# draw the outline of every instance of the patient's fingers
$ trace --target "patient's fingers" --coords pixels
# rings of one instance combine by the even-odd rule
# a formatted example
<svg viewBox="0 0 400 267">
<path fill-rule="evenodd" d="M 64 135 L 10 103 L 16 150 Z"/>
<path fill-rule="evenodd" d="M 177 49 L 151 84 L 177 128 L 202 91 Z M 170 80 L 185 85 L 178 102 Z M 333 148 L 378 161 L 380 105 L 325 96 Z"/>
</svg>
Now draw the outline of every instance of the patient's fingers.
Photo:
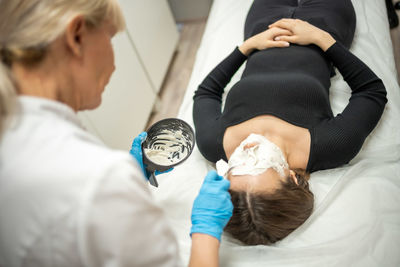
<svg viewBox="0 0 400 267">
<path fill-rule="evenodd" d="M 281 35 L 292 35 L 292 32 L 289 30 L 277 27 L 275 27 L 271 29 L 272 32 L 274 36 Z"/>
<path fill-rule="evenodd" d="M 281 19 L 270 25 L 269 24 L 269 28 L 278 27 L 285 29 L 291 30 L 295 25 L 294 25 L 295 20 L 293 19 Z"/>
<path fill-rule="evenodd" d="M 274 40 L 277 41 L 282 41 L 292 43 L 296 43 L 296 42 L 298 38 L 297 36 L 277 36 L 279 37 L 275 37 Z"/>
<path fill-rule="evenodd" d="M 273 43 L 275 48 L 276 47 L 286 47 L 290 46 L 290 43 L 285 41 L 275 41 Z"/>
</svg>

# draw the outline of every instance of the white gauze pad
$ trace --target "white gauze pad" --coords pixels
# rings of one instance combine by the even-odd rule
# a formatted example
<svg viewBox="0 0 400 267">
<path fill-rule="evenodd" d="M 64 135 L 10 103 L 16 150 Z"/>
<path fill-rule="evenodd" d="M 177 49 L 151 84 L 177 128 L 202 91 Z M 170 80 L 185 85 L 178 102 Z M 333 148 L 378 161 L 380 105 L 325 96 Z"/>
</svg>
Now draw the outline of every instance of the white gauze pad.
<svg viewBox="0 0 400 267">
<path fill-rule="evenodd" d="M 254 134 L 250 134 L 235 150 L 231 156 L 228 163 L 222 160 L 218 161 L 216 164 L 218 174 L 222 176 L 226 176 L 229 169 L 233 175 L 257 175 L 265 172 L 268 168 L 272 168 L 276 171 L 283 177 L 285 169 L 288 169 L 288 164 L 280 148 L 262 135 Z M 245 148 L 246 145 L 251 145 L 255 144 L 253 147 Z"/>
</svg>

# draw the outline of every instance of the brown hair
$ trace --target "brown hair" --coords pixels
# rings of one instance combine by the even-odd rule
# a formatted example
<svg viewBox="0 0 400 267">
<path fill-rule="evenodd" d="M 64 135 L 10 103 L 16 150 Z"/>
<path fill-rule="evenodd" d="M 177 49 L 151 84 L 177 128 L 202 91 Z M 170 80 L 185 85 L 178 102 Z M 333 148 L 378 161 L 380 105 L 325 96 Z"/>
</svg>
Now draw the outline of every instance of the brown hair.
<svg viewBox="0 0 400 267">
<path fill-rule="evenodd" d="M 261 244 L 268 245 L 278 241 L 284 238 L 301 225 L 312 214 L 314 199 L 313 193 L 309 190 L 308 179 L 310 175 L 303 170 L 295 170 L 298 186 L 290 177 L 283 182 L 281 187 L 272 193 L 254 193 L 242 191 L 230 191 L 231 196 L 234 207 L 233 214 L 224 231 L 229 233 L 235 238 L 247 245 L 257 245 Z"/>
</svg>

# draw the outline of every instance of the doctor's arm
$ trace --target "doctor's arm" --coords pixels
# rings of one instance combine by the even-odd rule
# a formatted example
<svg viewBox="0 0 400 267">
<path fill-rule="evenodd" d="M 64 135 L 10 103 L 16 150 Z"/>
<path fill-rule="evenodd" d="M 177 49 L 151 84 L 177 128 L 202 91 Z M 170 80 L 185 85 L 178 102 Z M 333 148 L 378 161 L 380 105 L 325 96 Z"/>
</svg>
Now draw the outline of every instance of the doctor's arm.
<svg viewBox="0 0 400 267">
<path fill-rule="evenodd" d="M 203 267 L 201 266 L 215 267 L 219 266 L 219 250 L 220 242 L 215 238 L 209 235 L 196 233 L 192 235 L 192 242 L 191 255 L 190 260 L 189 267 Z"/>
<path fill-rule="evenodd" d="M 230 186 L 230 182 L 220 176 L 214 171 L 210 171 L 205 178 L 199 193 L 194 202 L 191 216 L 192 224 L 191 232 L 192 240 L 192 246 L 189 267 L 206 266 L 219 266 L 219 246 L 223 230 L 232 215 L 233 207 L 228 190 Z"/>
</svg>

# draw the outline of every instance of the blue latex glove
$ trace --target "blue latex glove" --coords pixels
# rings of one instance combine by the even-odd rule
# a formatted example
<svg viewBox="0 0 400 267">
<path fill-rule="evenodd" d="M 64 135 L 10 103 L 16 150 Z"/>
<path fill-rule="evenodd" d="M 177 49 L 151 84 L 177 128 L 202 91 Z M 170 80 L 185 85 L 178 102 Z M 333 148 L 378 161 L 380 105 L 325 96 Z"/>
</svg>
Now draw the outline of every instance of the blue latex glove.
<svg viewBox="0 0 400 267">
<path fill-rule="evenodd" d="M 228 190 L 230 186 L 230 182 L 217 174 L 215 171 L 210 171 L 205 178 L 205 179 L 199 193 L 194 202 L 191 216 L 192 226 L 190 236 L 194 233 L 201 233 L 210 235 L 216 238 L 220 241 L 221 236 L 224 228 L 228 222 L 232 215 L 233 207 L 230 194 L 229 194 Z"/>
<path fill-rule="evenodd" d="M 147 132 L 141 132 L 133 141 L 132 146 L 130 152 L 131 155 L 136 159 L 140 166 L 143 172 L 144 176 L 149 180 L 150 174 L 146 169 L 147 165 L 143 163 L 143 157 L 141 144 L 146 140 L 147 136 Z M 157 169 L 155 172 L 156 175 L 163 173 L 169 172 L 173 170 L 173 168 L 171 168 L 163 172 L 159 172 Z"/>
</svg>

